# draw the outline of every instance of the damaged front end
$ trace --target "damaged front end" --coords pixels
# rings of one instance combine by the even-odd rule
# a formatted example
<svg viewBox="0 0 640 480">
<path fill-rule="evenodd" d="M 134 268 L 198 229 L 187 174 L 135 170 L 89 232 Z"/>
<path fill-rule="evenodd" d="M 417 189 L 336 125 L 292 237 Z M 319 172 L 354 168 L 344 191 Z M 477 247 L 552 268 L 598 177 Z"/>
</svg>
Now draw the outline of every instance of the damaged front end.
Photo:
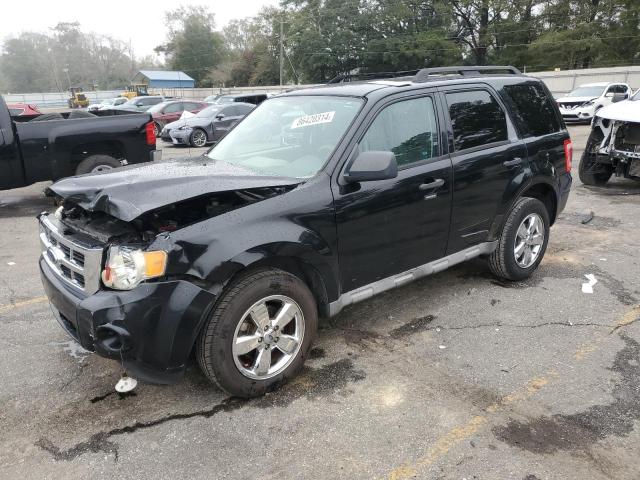
<svg viewBox="0 0 640 480">
<path fill-rule="evenodd" d="M 580 180 L 587 185 L 604 185 L 612 175 L 633 179 L 640 180 L 640 94 L 636 93 L 631 99 L 612 104 L 599 110 L 593 121 L 591 131 L 579 167 Z"/>
<path fill-rule="evenodd" d="M 168 251 L 152 247 L 160 237 L 164 246 L 172 247 L 172 233 L 185 228 L 285 193 L 296 185 L 254 186 L 206 193 L 192 192 L 200 195 L 161 205 L 154 198 L 155 208 L 147 208 L 131 220 L 124 213 L 130 214 L 133 208 L 124 203 L 121 196 L 111 194 L 107 199 L 92 204 L 92 209 L 85 208 L 92 200 L 78 195 L 56 195 L 63 205 L 53 214 L 42 213 L 39 218 L 42 253 L 40 267 L 43 286 L 62 328 L 86 349 L 122 363 L 125 369 L 137 378 L 158 383 L 170 383 L 181 377 L 196 337 L 216 298 L 202 280 L 177 274 Z M 96 195 L 107 198 L 104 189 Z M 54 184 L 51 189 L 55 195 L 57 188 Z M 122 213 L 121 218 L 109 212 Z"/>
<path fill-rule="evenodd" d="M 603 165 L 605 170 L 609 171 L 613 174 L 627 178 L 634 178 L 640 180 L 640 123 L 607 119 L 598 117 L 593 125 L 588 147 L 594 157 L 595 165 Z"/>
</svg>

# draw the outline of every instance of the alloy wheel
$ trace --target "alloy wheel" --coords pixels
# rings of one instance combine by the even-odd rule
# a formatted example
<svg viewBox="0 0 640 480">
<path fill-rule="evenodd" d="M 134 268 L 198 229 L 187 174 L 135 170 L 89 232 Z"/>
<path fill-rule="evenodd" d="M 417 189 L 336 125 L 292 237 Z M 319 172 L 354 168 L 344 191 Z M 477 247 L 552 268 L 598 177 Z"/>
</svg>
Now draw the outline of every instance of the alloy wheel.
<svg viewBox="0 0 640 480">
<path fill-rule="evenodd" d="M 545 229 L 543 219 L 536 213 L 531 213 L 521 223 L 517 231 L 514 247 L 514 255 L 518 266 L 525 269 L 530 267 L 535 263 L 539 256 L 545 239 Z"/>
<path fill-rule="evenodd" d="M 244 376 L 254 379 L 263 380 L 271 378 L 283 372 L 293 361 L 301 348 L 304 336 L 304 318 L 301 307 L 291 298 L 283 295 L 274 295 L 262 299 L 255 303 L 242 315 L 234 334 L 232 348 L 235 365 Z"/>
</svg>

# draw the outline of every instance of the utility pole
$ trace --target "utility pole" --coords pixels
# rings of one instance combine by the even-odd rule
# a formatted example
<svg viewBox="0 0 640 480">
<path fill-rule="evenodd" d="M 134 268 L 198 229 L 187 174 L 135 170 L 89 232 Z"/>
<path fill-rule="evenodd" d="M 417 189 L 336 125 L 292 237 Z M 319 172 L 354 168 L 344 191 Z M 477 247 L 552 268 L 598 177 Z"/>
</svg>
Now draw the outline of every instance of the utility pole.
<svg viewBox="0 0 640 480">
<path fill-rule="evenodd" d="M 280 22 L 280 67 L 279 71 L 280 85 L 282 88 L 283 84 L 283 79 L 284 57 L 283 34 L 283 18 L 281 15 Z"/>
</svg>

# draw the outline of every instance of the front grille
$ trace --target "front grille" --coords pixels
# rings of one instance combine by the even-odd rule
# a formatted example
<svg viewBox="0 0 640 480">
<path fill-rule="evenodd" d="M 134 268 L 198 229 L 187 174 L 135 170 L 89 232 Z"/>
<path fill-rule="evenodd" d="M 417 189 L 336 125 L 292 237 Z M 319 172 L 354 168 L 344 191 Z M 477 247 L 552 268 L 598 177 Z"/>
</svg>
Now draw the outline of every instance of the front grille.
<svg viewBox="0 0 640 480">
<path fill-rule="evenodd" d="M 103 247 L 87 239 L 82 239 L 77 235 L 71 234 L 65 235 L 62 227 L 56 219 L 43 215 L 40 219 L 40 238 L 43 251 L 43 257 L 52 270 L 66 283 L 89 294 L 95 293 L 100 288 L 100 274 L 102 266 Z"/>
</svg>

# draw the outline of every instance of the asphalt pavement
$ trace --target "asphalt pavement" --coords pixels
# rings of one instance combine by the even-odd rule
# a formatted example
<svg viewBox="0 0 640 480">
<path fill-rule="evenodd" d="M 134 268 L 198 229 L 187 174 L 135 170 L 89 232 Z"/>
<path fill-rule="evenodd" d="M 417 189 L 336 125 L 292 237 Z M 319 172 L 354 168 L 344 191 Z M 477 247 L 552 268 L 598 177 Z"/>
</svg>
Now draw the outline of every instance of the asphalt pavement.
<svg viewBox="0 0 640 480">
<path fill-rule="evenodd" d="M 586 141 L 588 127 L 570 127 L 575 147 L 574 184 L 567 207 L 553 228 L 546 257 L 532 279 L 514 284 L 493 279 L 483 261 L 478 259 L 345 309 L 339 316 L 322 323 L 314 349 L 302 375 L 280 390 L 249 402 L 226 397 L 192 365 L 181 383 L 171 386 L 140 384 L 133 394 L 122 396 L 113 391 L 121 371 L 117 363 L 87 353 L 67 338 L 54 321 L 40 283 L 37 264 L 39 249 L 35 214 L 53 206 L 41 193 L 45 184 L 0 193 L 0 478 L 129 479 L 372 479 L 630 479 L 640 479 L 640 214 L 640 183 L 617 178 L 603 188 L 584 187 L 577 177 L 577 161 Z M 590 295 L 581 291 L 587 273 L 597 280 Z M 164 146 L 165 157 L 182 155 L 190 149 Z"/>
</svg>

